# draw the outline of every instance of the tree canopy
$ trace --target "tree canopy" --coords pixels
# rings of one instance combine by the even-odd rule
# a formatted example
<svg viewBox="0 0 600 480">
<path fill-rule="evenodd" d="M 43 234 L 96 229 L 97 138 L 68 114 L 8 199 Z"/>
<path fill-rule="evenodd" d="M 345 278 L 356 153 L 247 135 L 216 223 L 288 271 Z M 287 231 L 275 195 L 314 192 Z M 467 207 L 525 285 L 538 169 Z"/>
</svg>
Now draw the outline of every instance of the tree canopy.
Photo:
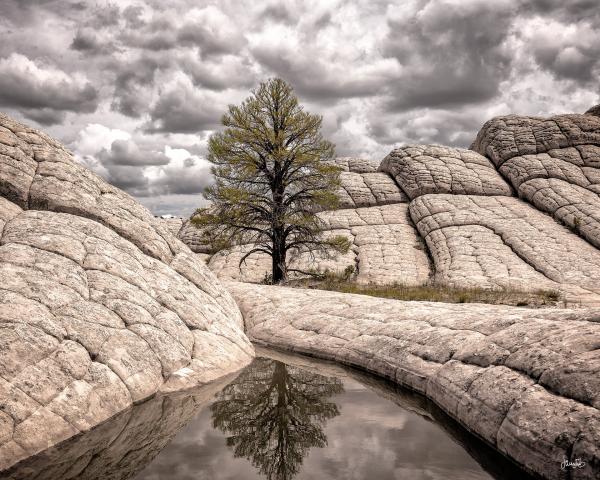
<svg viewBox="0 0 600 480">
<path fill-rule="evenodd" d="M 209 139 L 209 159 L 216 182 L 205 190 L 204 196 L 212 202 L 210 207 L 198 210 L 192 222 L 204 229 L 212 242 L 220 247 L 228 245 L 245 244 L 250 246 L 240 260 L 240 266 L 250 254 L 263 253 L 272 257 L 272 278 L 274 283 L 286 280 L 288 275 L 288 252 L 345 252 L 350 244 L 345 237 L 322 237 L 324 224 L 316 213 L 337 206 L 336 192 L 340 186 L 339 169 L 331 160 L 334 154 L 334 145 L 321 135 L 322 117 L 308 113 L 300 104 L 291 86 L 281 79 L 274 78 L 262 83 L 240 106 L 230 105 L 222 120 L 225 130 L 214 134 Z"/>
</svg>

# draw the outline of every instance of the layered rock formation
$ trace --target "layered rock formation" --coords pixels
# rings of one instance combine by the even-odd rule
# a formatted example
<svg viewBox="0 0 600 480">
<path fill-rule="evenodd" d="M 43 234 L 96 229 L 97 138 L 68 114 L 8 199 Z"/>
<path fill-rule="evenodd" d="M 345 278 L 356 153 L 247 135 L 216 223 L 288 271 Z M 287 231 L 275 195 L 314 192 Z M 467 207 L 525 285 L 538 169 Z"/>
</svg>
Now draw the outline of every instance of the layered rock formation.
<svg viewBox="0 0 600 480">
<path fill-rule="evenodd" d="M 381 163 L 379 170 L 388 173 L 393 177 L 412 200 L 422 195 L 433 193 L 437 194 L 446 193 L 457 195 L 512 195 L 511 188 L 502 178 L 488 159 L 477 153 L 469 150 L 433 145 L 411 145 L 393 150 Z"/>
<path fill-rule="evenodd" d="M 185 221 L 181 218 L 162 218 L 163 222 L 169 229 L 173 235 L 177 237 Z"/>
<path fill-rule="evenodd" d="M 376 165 L 372 162 L 355 158 L 340 158 L 335 161 L 343 170 L 341 174 L 340 209 L 319 213 L 326 226 L 325 236 L 344 235 L 351 241 L 351 248 L 347 254 L 328 255 L 291 252 L 290 267 L 299 270 L 329 271 L 340 274 L 350 267 L 355 271 L 354 278 L 358 283 L 384 285 L 398 283 L 413 285 L 423 285 L 430 275 L 430 265 L 425 246 L 409 216 L 408 209 L 409 198 L 387 173 L 375 171 Z M 209 268 L 215 272 L 219 278 L 255 282 L 262 282 L 271 271 L 271 258 L 259 253 L 249 256 L 240 269 L 239 261 L 253 245 L 246 245 L 215 253 L 208 262 Z M 205 253 L 210 250 L 203 243 L 201 233 L 189 222 L 189 227 L 184 225 L 179 237 L 197 251 Z"/>
<path fill-rule="evenodd" d="M 283 349 L 333 360 L 378 374 L 426 395 L 465 427 L 531 472 L 549 479 L 594 479 L 600 472 L 600 325 L 600 310 L 531 310 L 513 307 L 482 305 L 457 305 L 421 302 L 404 302 L 357 295 L 236 283 L 227 285 L 238 301 L 244 315 L 248 335 L 253 341 Z M 583 468 L 570 470 L 559 468 L 563 459 L 583 461 Z"/>
<path fill-rule="evenodd" d="M 177 227 L 154 217 L 130 197 L 77 164 L 66 150 L 49 137 L 0 115 L 0 429 L 0 469 L 73 436 L 154 395 L 212 381 L 248 363 L 254 351 L 243 331 L 242 317 L 232 298 L 200 258 L 171 233 Z M 343 169 L 341 198 L 347 208 L 321 213 L 329 235 L 345 234 L 352 242 L 349 254 L 335 258 L 298 256 L 292 266 L 343 271 L 354 266 L 356 282 L 421 285 L 429 282 L 460 287 L 559 289 L 571 300 L 589 304 L 598 303 L 600 264 L 596 231 L 597 170 L 600 118 L 592 114 L 564 115 L 547 120 L 513 116 L 490 120 L 469 150 L 434 146 L 408 146 L 395 150 L 380 165 L 357 159 L 337 159 Z M 229 287 L 242 307 L 249 336 L 258 342 L 336 360 L 374 372 L 426 394 L 462 424 L 532 472 L 548 478 L 597 478 L 600 467 L 599 310 L 528 310 L 497 306 L 408 303 L 359 296 L 231 283 Z M 269 270 L 270 258 L 251 256 L 241 273 L 236 264 L 246 246 L 211 255 L 209 265 L 221 278 L 244 278 L 258 283 Z M 176 233 L 198 252 L 209 251 L 188 221 Z M 585 462 L 583 469 L 560 471 L 563 458 Z"/>
<path fill-rule="evenodd" d="M 354 278 L 358 283 L 383 285 L 392 284 L 400 279 L 407 285 L 420 285 L 425 283 L 431 272 L 425 246 L 420 238 L 408 215 L 408 204 L 396 204 L 377 207 L 339 210 L 324 212 L 320 215 L 327 226 L 326 235 L 345 235 L 351 242 L 351 249 L 345 254 L 336 254 L 329 256 L 316 253 L 313 258 L 309 253 L 291 254 L 290 268 L 306 271 L 312 269 L 319 271 L 328 270 L 341 275 L 349 266 L 356 272 Z M 226 251 L 220 252 L 212 256 L 208 266 L 222 279 L 238 279 L 242 281 L 262 282 L 271 270 L 271 260 L 269 256 L 257 254 L 250 256 L 239 269 L 239 261 L 251 246 L 238 246 Z"/>
<path fill-rule="evenodd" d="M 525 199 L 539 209 L 552 215 L 558 221 L 573 229 L 596 247 L 600 247 L 600 153 L 600 116 L 587 115 L 560 115 L 546 119 L 534 117 L 507 116 L 494 118 L 485 124 L 477 136 L 472 148 L 477 151 L 488 156 L 499 170 L 511 183 L 521 198 Z"/>
<path fill-rule="evenodd" d="M 250 361 L 254 350 L 243 332 L 242 318 L 234 300 L 199 259 L 158 220 L 132 198 L 79 165 L 61 145 L 47 136 L 0 114 L 0 378 L 0 469 L 88 429 L 154 394 L 208 382 L 240 368 Z"/>
<path fill-rule="evenodd" d="M 600 119 L 591 108 L 586 114 L 561 115 L 547 119 L 515 116 L 497 117 L 483 126 L 470 150 L 432 145 L 409 145 L 395 149 L 381 163 L 357 158 L 339 158 L 334 161 L 341 169 L 340 210 L 319 213 L 327 225 L 326 235 L 343 234 L 352 242 L 351 253 L 332 259 L 302 255 L 292 261 L 295 269 L 343 272 L 352 265 L 357 283 L 422 285 L 433 284 L 463 288 L 505 288 L 529 291 L 542 289 L 559 291 L 568 302 L 600 305 L 600 265 L 598 248 L 600 243 Z M 220 253 L 209 259 L 209 266 L 220 278 L 260 282 L 270 270 L 270 258 L 255 253 L 240 270 L 237 262 L 251 246 L 241 246 Z M 208 252 L 205 246 L 200 248 L 199 234 L 190 224 L 179 236 L 198 251 Z"/>
</svg>

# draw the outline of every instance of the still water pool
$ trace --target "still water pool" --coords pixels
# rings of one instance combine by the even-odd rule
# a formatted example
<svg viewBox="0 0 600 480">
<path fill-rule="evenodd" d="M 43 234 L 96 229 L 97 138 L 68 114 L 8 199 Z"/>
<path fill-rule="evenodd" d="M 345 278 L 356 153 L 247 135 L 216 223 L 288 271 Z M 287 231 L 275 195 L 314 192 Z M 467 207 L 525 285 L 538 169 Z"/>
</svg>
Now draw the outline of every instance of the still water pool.
<svg viewBox="0 0 600 480">
<path fill-rule="evenodd" d="M 527 478 L 524 474 L 503 458 L 468 434 L 424 398 L 369 376 L 331 365 L 297 357 L 285 356 L 278 359 L 266 357 L 258 358 L 216 396 L 209 405 L 181 430 L 168 446 L 137 476 L 137 480 L 248 479 L 289 480 L 293 479 L 454 479 L 467 480 L 501 478 Z"/>
<path fill-rule="evenodd" d="M 335 365 L 306 358 L 259 350 L 259 357 L 238 375 L 201 388 L 153 398 L 117 416 L 88 432 L 38 454 L 1 473 L 0 480 L 215 480 L 370 479 L 442 480 L 525 479 L 526 475 L 506 459 L 469 434 L 423 397 L 371 376 Z"/>
</svg>

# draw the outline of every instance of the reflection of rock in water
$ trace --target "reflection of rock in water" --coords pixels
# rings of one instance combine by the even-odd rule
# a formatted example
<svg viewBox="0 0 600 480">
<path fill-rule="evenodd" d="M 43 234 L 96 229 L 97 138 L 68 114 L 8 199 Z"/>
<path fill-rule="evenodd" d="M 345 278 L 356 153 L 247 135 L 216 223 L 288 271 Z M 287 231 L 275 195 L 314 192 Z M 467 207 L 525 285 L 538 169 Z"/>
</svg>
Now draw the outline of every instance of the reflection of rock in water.
<svg viewBox="0 0 600 480">
<path fill-rule="evenodd" d="M 525 480 L 533 478 L 514 463 L 485 442 L 475 436 L 442 411 L 439 407 L 422 395 L 402 387 L 392 382 L 356 369 L 344 367 L 339 364 L 274 350 L 258 347 L 256 351 L 257 355 L 269 356 L 285 363 L 289 369 L 299 370 L 304 369 L 307 373 L 341 377 L 350 377 L 374 392 L 379 396 L 387 399 L 400 407 L 438 425 L 457 443 L 488 473 L 494 478 L 501 479 L 512 478 Z"/>
<path fill-rule="evenodd" d="M 336 404 L 327 400 L 330 396 L 344 392 L 341 379 L 323 376 L 267 358 L 258 358 L 218 395 L 218 400 L 211 406 L 214 426 L 230 435 L 227 439 L 228 446 L 233 447 L 235 456 L 247 458 L 268 480 L 288 480 L 298 473 L 302 461 L 311 447 L 323 447 L 328 444 L 323 428 L 327 420 L 340 414 Z"/>
<path fill-rule="evenodd" d="M 72 438 L 61 444 L 23 461 L 0 474 L 0 479 L 23 480 L 122 480 L 132 478 L 151 462 L 154 458 L 190 419 L 230 380 L 231 376 L 225 379 L 197 389 L 154 398 L 120 414 L 86 433 Z"/>
<path fill-rule="evenodd" d="M 404 388 L 387 380 L 355 370 L 349 370 L 347 374 L 373 391 L 379 396 L 388 399 L 403 409 L 414 413 L 437 424 L 457 443 L 489 474 L 496 479 L 515 479 L 526 480 L 535 478 L 525 472 L 512 461 L 467 430 L 444 412 L 435 404 L 422 395 Z"/>
</svg>

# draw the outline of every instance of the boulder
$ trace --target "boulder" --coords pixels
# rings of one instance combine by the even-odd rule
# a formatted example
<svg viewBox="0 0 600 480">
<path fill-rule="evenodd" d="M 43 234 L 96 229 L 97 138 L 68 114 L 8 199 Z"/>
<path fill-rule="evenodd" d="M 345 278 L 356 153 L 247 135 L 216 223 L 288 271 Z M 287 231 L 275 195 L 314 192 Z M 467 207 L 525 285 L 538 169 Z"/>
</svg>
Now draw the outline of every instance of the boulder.
<svg viewBox="0 0 600 480">
<path fill-rule="evenodd" d="M 243 320 L 234 300 L 202 262 L 170 230 L 130 196 L 108 184 L 76 162 L 69 152 L 48 136 L 0 114 L 0 396 L 0 469 L 87 430 L 124 410 L 156 394 L 210 382 L 244 366 L 253 357 L 253 349 L 243 331 Z M 197 337 L 210 336 L 210 341 L 199 343 Z"/>
<path fill-rule="evenodd" d="M 408 145 L 394 150 L 382 160 L 379 170 L 392 176 L 412 200 L 421 195 L 436 193 L 442 194 L 447 193 L 461 195 L 512 195 L 512 189 L 498 173 L 491 162 L 483 156 L 473 151 L 457 148 L 435 145 Z"/>
<path fill-rule="evenodd" d="M 495 118 L 486 123 L 478 134 L 472 148 L 491 159 L 505 178 L 509 180 L 521 198 L 525 199 L 541 210 L 550 214 L 594 245 L 600 248 L 600 146 L 600 117 L 591 110 L 582 115 L 560 115 L 548 118 L 509 116 Z"/>
</svg>

